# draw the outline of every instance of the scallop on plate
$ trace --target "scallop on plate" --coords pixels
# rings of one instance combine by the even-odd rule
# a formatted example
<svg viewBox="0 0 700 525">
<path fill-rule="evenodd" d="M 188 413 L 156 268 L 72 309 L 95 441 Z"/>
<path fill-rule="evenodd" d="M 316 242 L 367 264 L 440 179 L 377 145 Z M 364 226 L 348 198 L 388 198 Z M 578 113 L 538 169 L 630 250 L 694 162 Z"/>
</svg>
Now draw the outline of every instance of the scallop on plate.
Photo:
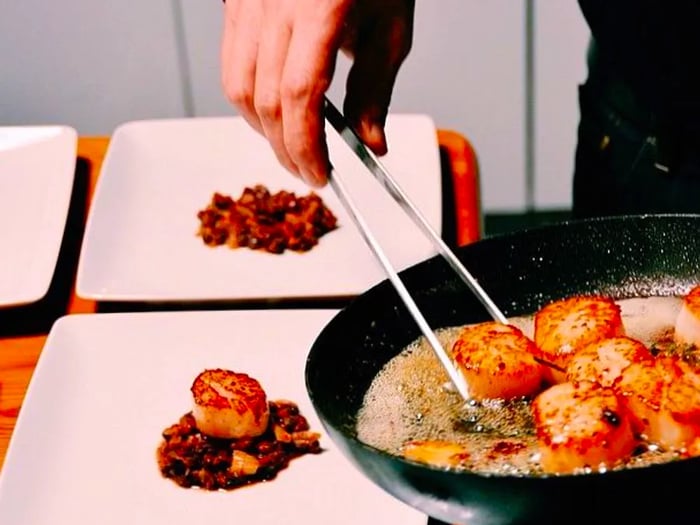
<svg viewBox="0 0 700 525">
<path fill-rule="evenodd" d="M 176 525 L 230 521 L 255 524 L 361 525 L 374 522 L 425 525 L 427 516 L 379 489 L 351 466 L 322 428 L 306 393 L 303 370 L 308 348 L 336 310 L 215 311 L 70 315 L 59 320 L 53 327 L 32 378 L 0 476 L 0 524 L 5 525 L 74 525 L 78 523 Z M 162 473 L 157 456 L 170 427 L 198 407 L 195 417 L 205 431 L 220 436 L 198 446 L 205 449 L 238 437 L 236 445 L 228 448 L 228 464 L 213 467 L 217 457 L 209 456 L 211 468 L 230 479 L 256 473 L 262 474 L 255 483 L 225 485 L 223 490 L 209 490 L 193 478 L 208 465 L 188 465 L 189 473 L 176 469 L 187 486 Z M 293 457 L 272 476 L 262 471 L 279 458 L 259 446 L 254 459 L 238 452 L 260 437 L 270 443 L 292 441 L 300 448 L 316 439 L 321 449 Z M 263 400 L 276 403 L 267 416 L 272 425 L 288 420 L 287 433 L 265 434 Z M 304 435 L 298 415 L 305 417 L 310 433 Z M 289 408 L 291 402 L 298 407 L 298 414 Z M 234 406 L 243 407 L 236 419 Z M 235 374 L 215 372 L 218 368 Z M 177 443 L 170 451 L 177 455 Z"/>
</svg>

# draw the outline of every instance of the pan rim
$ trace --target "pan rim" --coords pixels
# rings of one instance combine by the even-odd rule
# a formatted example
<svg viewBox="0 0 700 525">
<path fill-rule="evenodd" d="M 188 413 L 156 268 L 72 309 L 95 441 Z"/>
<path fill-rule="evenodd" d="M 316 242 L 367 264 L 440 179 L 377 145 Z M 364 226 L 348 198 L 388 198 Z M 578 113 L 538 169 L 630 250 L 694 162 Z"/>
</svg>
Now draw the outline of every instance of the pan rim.
<svg viewBox="0 0 700 525">
<path fill-rule="evenodd" d="M 370 294 L 376 295 L 381 288 L 391 288 L 391 283 L 385 279 L 370 288 L 336 313 L 318 335 L 307 356 L 305 367 L 305 376 L 308 394 L 315 409 L 322 412 L 321 420 L 324 426 L 328 425 L 353 446 L 392 462 L 397 462 L 404 466 L 438 473 L 444 476 L 476 479 L 493 482 L 504 481 L 523 487 L 535 484 L 545 487 L 549 484 L 578 484 L 588 480 L 601 478 L 615 480 L 633 476 L 637 477 L 644 476 L 651 477 L 681 468 L 700 468 L 700 457 L 677 458 L 666 462 L 649 465 L 580 473 L 572 473 L 549 475 L 515 475 L 511 473 L 488 473 L 465 469 L 445 469 L 427 463 L 417 462 L 383 450 L 361 441 L 355 432 L 349 432 L 345 425 L 337 424 L 337 419 L 321 408 L 317 394 L 310 383 L 310 371 L 322 350 L 317 342 L 328 337 L 327 333 L 346 315 L 351 315 L 358 302 Z M 466 253 L 478 246 L 507 242 L 511 239 L 521 238 L 559 230 L 566 230 L 573 226 L 595 225 L 603 223 L 613 224 L 631 221 L 641 223 L 663 219 L 700 220 L 700 214 L 692 213 L 664 213 L 652 214 L 623 215 L 575 219 L 490 236 L 460 248 Z M 415 264 L 399 273 L 405 275 L 418 271 L 440 257 L 436 255 Z M 622 299 L 626 296 L 613 296 L 614 299 Z M 682 483 L 681 476 L 672 476 Z"/>
</svg>

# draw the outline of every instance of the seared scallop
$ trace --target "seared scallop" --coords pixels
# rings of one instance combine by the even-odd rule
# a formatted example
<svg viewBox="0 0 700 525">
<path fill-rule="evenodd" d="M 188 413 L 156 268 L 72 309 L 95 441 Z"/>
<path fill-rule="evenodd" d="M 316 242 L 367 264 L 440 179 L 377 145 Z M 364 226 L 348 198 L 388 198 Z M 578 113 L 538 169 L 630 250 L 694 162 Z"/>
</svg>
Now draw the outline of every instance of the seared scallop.
<svg viewBox="0 0 700 525">
<path fill-rule="evenodd" d="M 405 443 L 402 449 L 402 453 L 405 458 L 439 467 L 453 468 L 459 466 L 465 461 L 469 459 L 469 454 L 466 448 L 457 443 L 439 440 L 415 440 Z"/>
<path fill-rule="evenodd" d="M 612 389 L 589 382 L 572 383 L 568 382 L 552 386 L 540 394 L 533 402 L 533 413 L 536 427 L 537 439 L 541 455 L 540 462 L 544 472 L 557 474 L 574 473 L 583 469 L 599 470 L 609 468 L 627 459 L 633 452 L 637 444 L 632 425 L 632 420 L 623 403 Z"/>
<path fill-rule="evenodd" d="M 195 379 L 191 388 L 194 399 L 194 406 L 192 412 L 197 428 L 203 433 L 212 437 L 228 439 L 254 437 L 262 434 L 267 429 L 269 420 L 269 407 L 266 394 L 258 381 L 246 374 L 220 369 L 210 369 L 202 372 Z"/>
<path fill-rule="evenodd" d="M 676 358 L 660 358 L 655 361 L 645 361 L 633 364 L 624 370 L 614 387 L 623 398 L 627 406 L 634 417 L 636 429 L 644 439 L 668 449 L 681 450 L 700 435 L 700 375 L 686 363 Z"/>
<path fill-rule="evenodd" d="M 672 378 L 668 385 L 665 402 L 667 408 L 674 420 L 685 428 L 690 436 L 676 446 L 680 448 L 685 447 L 692 441 L 700 436 L 700 374 L 698 370 L 681 359 L 675 358 L 662 359 L 662 366 L 675 369 L 670 374 Z"/>
<path fill-rule="evenodd" d="M 454 360 L 460 368 L 467 382 L 470 396 L 475 400 L 494 399 L 506 399 L 531 395 L 539 391 L 542 381 L 542 366 L 536 361 L 534 356 L 536 349 L 533 342 L 514 326 L 493 322 L 487 322 L 465 327 L 460 333 L 452 349 Z"/>
<path fill-rule="evenodd" d="M 696 438 L 688 443 L 682 451 L 682 456 L 686 458 L 692 457 L 696 457 L 700 456 L 700 438 Z"/>
<path fill-rule="evenodd" d="M 682 345 L 691 345 L 700 346 L 700 286 L 694 286 L 683 298 L 681 307 L 676 320 L 674 336 L 675 341 Z"/>
<path fill-rule="evenodd" d="M 566 369 L 573 355 L 587 345 L 602 339 L 625 335 L 619 306 L 611 298 L 600 296 L 574 296 L 550 303 L 536 312 L 534 323 L 534 341 L 540 353 L 539 357 L 544 361 L 556 366 L 559 370 L 547 367 L 545 371 L 545 378 L 552 383 L 558 383 L 566 380 Z"/>
<path fill-rule="evenodd" d="M 599 340 L 584 347 L 572 356 L 567 367 L 567 380 L 572 382 L 581 381 L 589 381 L 598 383 L 604 386 L 612 386 L 614 382 L 630 364 L 646 360 L 652 360 L 653 356 L 647 347 L 640 341 L 624 336 L 619 336 Z"/>
</svg>

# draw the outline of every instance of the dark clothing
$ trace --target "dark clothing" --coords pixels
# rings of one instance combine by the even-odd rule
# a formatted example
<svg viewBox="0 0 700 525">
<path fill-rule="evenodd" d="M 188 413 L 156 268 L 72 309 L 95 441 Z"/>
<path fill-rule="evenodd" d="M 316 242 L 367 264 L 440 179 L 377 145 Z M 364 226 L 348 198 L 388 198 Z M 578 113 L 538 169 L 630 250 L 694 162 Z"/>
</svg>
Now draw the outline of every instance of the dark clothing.
<svg viewBox="0 0 700 525">
<path fill-rule="evenodd" d="M 586 83 L 579 88 L 581 118 L 579 123 L 574 180 L 574 217 L 643 213 L 700 212 L 700 0 L 578 0 L 594 37 Z"/>
<path fill-rule="evenodd" d="M 633 87 L 640 98 L 651 110 L 686 114 L 693 113 L 696 118 L 700 113 L 700 3 L 696 0 L 579 0 L 580 7 L 600 51 L 601 68 L 614 72 Z"/>
</svg>

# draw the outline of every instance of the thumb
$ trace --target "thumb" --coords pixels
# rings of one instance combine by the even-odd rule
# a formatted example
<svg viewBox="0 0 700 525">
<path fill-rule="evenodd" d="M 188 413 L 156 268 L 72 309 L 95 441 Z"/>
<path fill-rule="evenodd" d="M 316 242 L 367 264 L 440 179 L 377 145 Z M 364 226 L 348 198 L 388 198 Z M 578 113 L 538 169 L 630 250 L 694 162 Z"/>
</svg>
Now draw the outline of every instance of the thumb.
<svg viewBox="0 0 700 525">
<path fill-rule="evenodd" d="M 377 155 L 384 155 L 388 150 L 384 128 L 395 83 L 398 72 L 410 49 L 410 29 L 401 23 L 388 28 L 377 25 L 364 35 L 362 40 L 355 48 L 353 64 L 348 74 L 344 110 L 346 116 L 355 130 L 368 147 Z"/>
</svg>

